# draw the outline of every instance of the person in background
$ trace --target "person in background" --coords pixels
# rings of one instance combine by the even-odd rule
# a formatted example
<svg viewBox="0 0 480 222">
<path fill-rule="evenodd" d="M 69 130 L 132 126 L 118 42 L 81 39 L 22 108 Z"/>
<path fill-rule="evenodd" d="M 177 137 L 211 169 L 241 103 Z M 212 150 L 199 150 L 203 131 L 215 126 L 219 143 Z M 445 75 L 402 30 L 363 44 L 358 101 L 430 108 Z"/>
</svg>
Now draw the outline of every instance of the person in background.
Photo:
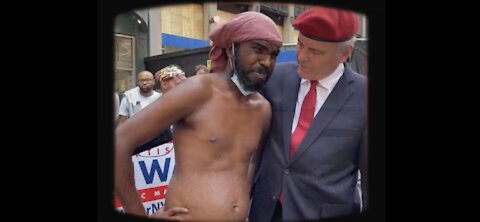
<svg viewBox="0 0 480 222">
<path fill-rule="evenodd" d="M 160 97 L 160 93 L 153 91 L 154 79 L 153 74 L 148 71 L 142 71 L 137 74 L 137 87 L 130 89 L 125 92 L 120 104 L 118 116 L 117 121 L 117 126 L 123 123 L 134 115 L 139 111 Z"/>
<path fill-rule="evenodd" d="M 177 85 L 181 82 L 186 79 L 186 77 L 185 72 L 176 65 L 170 65 L 156 72 L 155 75 L 157 78 L 159 83 L 160 89 L 162 93 L 165 93 Z"/>
<path fill-rule="evenodd" d="M 118 94 L 115 91 L 114 93 L 113 110 L 114 123 L 115 122 L 116 122 L 118 116 L 119 106 L 120 102 Z"/>
<path fill-rule="evenodd" d="M 271 126 L 266 138 L 260 166 L 256 174 L 249 217 L 250 222 L 279 221 L 301 221 L 346 215 L 360 212 L 360 204 L 356 200 L 361 193 L 356 191 L 357 177 L 361 177 L 363 209 L 367 207 L 366 140 L 366 78 L 343 65 L 352 50 L 358 26 L 358 20 L 355 13 L 339 9 L 320 7 L 312 7 L 297 17 L 292 24 L 299 32 L 296 53 L 296 62 L 277 64 L 270 80 L 263 90 L 263 95 L 271 102 L 272 116 Z"/>
<path fill-rule="evenodd" d="M 203 74 L 207 74 L 209 73 L 209 69 L 204 65 L 203 64 L 199 64 L 195 66 L 194 71 L 194 75 Z"/>
<path fill-rule="evenodd" d="M 147 216 L 132 179 L 133 174 L 130 156 L 135 147 L 174 124 L 173 141 L 175 148 L 175 172 L 169 184 L 164 207 L 153 214 L 152 218 L 198 221 L 245 221 L 247 215 L 252 172 L 249 164 L 255 162 L 252 156 L 256 151 L 262 137 L 268 130 L 271 112 L 269 102 L 258 92 L 269 79 L 282 43 L 280 35 L 273 20 L 261 13 L 251 11 L 238 14 L 229 21 L 218 26 L 209 35 L 213 43 L 209 56 L 213 61 L 212 74 L 193 76 L 162 95 L 159 99 L 117 128 L 115 134 L 115 160 L 114 173 L 115 191 L 123 205 L 126 213 L 136 215 Z"/>
<path fill-rule="evenodd" d="M 156 72 L 154 76 L 155 81 L 158 81 L 160 92 L 160 96 L 161 96 L 168 91 L 186 79 L 184 71 L 175 65 L 170 65 Z M 166 129 L 160 134 L 156 137 L 148 142 L 138 147 L 134 150 L 133 154 L 137 154 L 149 149 L 160 145 L 168 142 L 172 140 L 172 127 Z"/>
</svg>

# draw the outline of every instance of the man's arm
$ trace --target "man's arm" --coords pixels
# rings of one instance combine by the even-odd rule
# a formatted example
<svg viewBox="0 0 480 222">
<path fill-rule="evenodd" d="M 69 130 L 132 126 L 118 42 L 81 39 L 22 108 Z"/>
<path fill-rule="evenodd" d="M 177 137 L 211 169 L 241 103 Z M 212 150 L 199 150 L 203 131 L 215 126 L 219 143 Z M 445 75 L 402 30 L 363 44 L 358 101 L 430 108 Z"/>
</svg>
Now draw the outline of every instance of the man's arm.
<svg viewBox="0 0 480 222">
<path fill-rule="evenodd" d="M 117 127 L 115 133 L 115 156 L 114 173 L 115 191 L 126 213 L 147 216 L 140 198 L 136 191 L 131 156 L 135 148 L 153 138 L 174 123 L 181 119 L 185 118 L 189 115 L 207 99 L 211 96 L 210 84 L 201 82 L 197 79 L 188 79 L 183 82 L 137 113 L 127 121 Z"/>
<path fill-rule="evenodd" d="M 266 100 L 263 106 L 262 105 L 263 121 L 264 119 L 263 126 L 263 130 L 261 139 L 257 147 L 257 149 L 252 156 L 250 160 L 250 164 L 249 165 L 247 174 L 248 178 L 250 184 L 253 185 L 256 172 L 258 169 L 263 152 L 264 143 L 265 143 L 266 136 L 269 130 L 271 118 L 271 110 L 270 103 Z"/>
<path fill-rule="evenodd" d="M 159 135 L 154 138 L 146 143 L 135 148 L 134 152 L 131 154 L 136 155 L 147 150 L 158 146 L 166 143 L 172 141 L 172 132 L 170 128 L 167 128 L 166 130 Z"/>
</svg>

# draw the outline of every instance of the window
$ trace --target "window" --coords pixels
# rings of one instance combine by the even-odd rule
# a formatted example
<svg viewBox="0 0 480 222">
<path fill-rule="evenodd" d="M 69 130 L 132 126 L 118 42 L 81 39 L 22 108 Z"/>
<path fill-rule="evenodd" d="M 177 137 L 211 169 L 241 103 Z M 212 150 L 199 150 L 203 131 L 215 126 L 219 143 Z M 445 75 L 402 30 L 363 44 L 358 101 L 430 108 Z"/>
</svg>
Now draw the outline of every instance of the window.
<svg viewBox="0 0 480 222">
<path fill-rule="evenodd" d="M 135 41 L 134 37 L 125 35 L 115 34 L 115 42 L 114 48 L 115 52 L 114 54 L 115 58 L 114 63 L 115 68 L 114 85 L 114 90 L 121 95 L 128 89 L 135 87 L 134 72 L 135 62 L 134 49 Z"/>
</svg>

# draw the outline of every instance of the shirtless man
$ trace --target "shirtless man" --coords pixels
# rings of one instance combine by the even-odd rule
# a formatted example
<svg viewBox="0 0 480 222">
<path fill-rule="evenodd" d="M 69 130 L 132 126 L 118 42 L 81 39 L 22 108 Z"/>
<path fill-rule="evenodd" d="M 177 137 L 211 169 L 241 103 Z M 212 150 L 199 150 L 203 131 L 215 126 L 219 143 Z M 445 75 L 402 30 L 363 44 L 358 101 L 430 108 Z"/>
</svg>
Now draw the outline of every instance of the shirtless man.
<svg viewBox="0 0 480 222">
<path fill-rule="evenodd" d="M 271 75 L 282 41 L 274 23 L 269 17 L 257 12 L 246 12 L 237 15 L 211 32 L 210 36 L 213 45 L 209 56 L 213 63 L 211 75 L 199 75 L 187 79 L 129 120 L 116 129 L 115 146 L 115 191 L 123 205 L 126 213 L 147 216 L 135 188 L 131 155 L 134 147 L 148 140 L 171 125 L 175 124 L 173 139 L 175 150 L 176 165 L 175 172 L 170 182 L 166 196 L 164 209 L 151 216 L 157 218 L 202 221 L 245 221 L 247 216 L 252 167 L 248 167 L 261 139 L 269 127 L 271 111 L 268 101 L 258 93 Z"/>
</svg>

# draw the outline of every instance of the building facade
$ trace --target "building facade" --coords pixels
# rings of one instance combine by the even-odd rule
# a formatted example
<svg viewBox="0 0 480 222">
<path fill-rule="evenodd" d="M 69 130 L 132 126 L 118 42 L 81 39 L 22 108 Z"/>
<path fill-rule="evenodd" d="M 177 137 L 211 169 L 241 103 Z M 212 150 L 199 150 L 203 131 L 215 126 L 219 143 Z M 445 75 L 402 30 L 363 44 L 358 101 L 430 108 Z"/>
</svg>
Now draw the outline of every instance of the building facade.
<svg viewBox="0 0 480 222">
<path fill-rule="evenodd" d="M 294 18 L 310 7 L 304 4 L 261 2 L 209 2 L 207 3 L 197 3 L 166 5 L 141 9 L 118 15 L 115 20 L 114 30 L 115 44 L 115 77 L 114 90 L 121 94 L 125 91 L 135 86 L 135 74 L 145 68 L 144 58 L 154 56 L 177 52 L 184 50 L 206 47 L 211 45 L 209 40 L 208 35 L 217 25 L 228 20 L 236 14 L 247 11 L 258 11 L 270 17 L 275 22 L 283 40 L 284 46 L 276 62 L 293 61 L 295 58 L 295 46 L 297 41 L 298 33 L 291 25 Z M 365 15 L 359 14 L 359 30 L 356 36 L 367 39 L 367 21 Z M 206 60 L 204 65 L 209 65 Z"/>
</svg>

